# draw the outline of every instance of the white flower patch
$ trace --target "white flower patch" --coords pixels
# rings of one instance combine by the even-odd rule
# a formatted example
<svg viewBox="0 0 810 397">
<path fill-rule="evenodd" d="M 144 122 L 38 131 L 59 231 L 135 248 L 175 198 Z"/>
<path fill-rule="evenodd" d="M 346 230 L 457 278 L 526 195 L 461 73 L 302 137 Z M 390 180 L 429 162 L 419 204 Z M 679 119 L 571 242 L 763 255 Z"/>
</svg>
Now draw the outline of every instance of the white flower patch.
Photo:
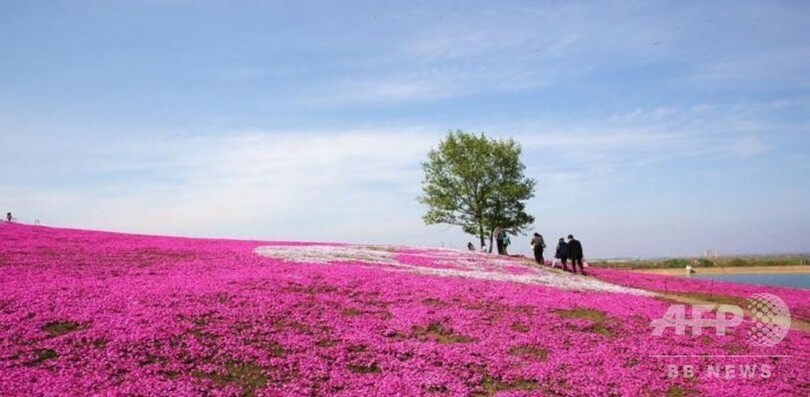
<svg viewBox="0 0 810 397">
<path fill-rule="evenodd" d="M 255 254 L 291 262 L 310 264 L 326 264 L 334 262 L 359 262 L 383 265 L 379 269 L 389 271 L 404 271 L 421 274 L 445 277 L 461 277 L 477 279 L 541 285 L 569 290 L 579 290 L 626 293 L 637 295 L 654 295 L 647 291 L 615 285 L 589 277 L 578 276 L 548 269 L 531 267 L 517 261 L 482 253 L 443 249 L 427 249 L 423 251 L 409 250 L 409 255 L 431 259 L 433 263 L 450 267 L 441 268 L 413 265 L 396 261 L 397 247 L 389 246 L 314 246 L 267 246 L 255 248 Z M 527 274 L 511 274 L 505 268 L 526 266 Z"/>
<path fill-rule="evenodd" d="M 611 284 L 597 279 L 567 274 L 561 274 L 545 269 L 537 269 L 537 274 L 523 274 L 519 275 L 506 273 L 482 271 L 468 271 L 449 269 L 421 268 L 414 268 L 415 273 L 430 275 L 450 277 L 462 277 L 498 281 L 514 282 L 528 284 L 535 284 L 569 290 L 598 291 L 650 296 L 655 295 L 647 291 Z"/>
<path fill-rule="evenodd" d="M 453 269 L 461 268 L 476 271 L 493 271 L 504 272 L 506 266 L 516 266 L 515 262 L 500 256 L 479 252 L 461 251 L 453 249 L 441 248 L 431 248 L 417 253 L 410 253 L 410 255 L 415 256 L 432 259 L 435 264 Z"/>
<path fill-rule="evenodd" d="M 310 246 L 265 246 L 256 248 L 254 252 L 261 256 L 269 257 L 291 262 L 326 264 L 332 262 L 362 262 L 376 264 L 387 264 L 392 265 L 396 264 L 393 250 L 385 249 L 376 249 L 372 247 L 352 246 L 321 246 L 314 245 Z"/>
</svg>

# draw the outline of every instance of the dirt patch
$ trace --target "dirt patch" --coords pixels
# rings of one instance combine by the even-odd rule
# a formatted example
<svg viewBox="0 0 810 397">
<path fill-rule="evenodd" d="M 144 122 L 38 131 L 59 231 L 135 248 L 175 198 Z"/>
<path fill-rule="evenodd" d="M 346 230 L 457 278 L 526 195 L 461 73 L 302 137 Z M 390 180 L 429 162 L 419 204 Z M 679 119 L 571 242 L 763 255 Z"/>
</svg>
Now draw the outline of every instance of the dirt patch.
<svg viewBox="0 0 810 397">
<path fill-rule="evenodd" d="M 668 389 L 666 393 L 666 397 L 683 397 L 698 396 L 699 394 L 697 392 L 678 385 L 674 385 Z"/>
<path fill-rule="evenodd" d="M 225 364 L 225 374 L 213 373 L 197 372 L 191 373 L 195 378 L 208 379 L 218 386 L 230 385 L 235 385 L 242 389 L 241 397 L 252 397 L 256 395 L 256 391 L 267 387 L 268 379 L 261 367 L 250 363 L 232 363 Z"/>
<path fill-rule="evenodd" d="M 35 358 L 25 364 L 28 366 L 33 367 L 42 365 L 46 361 L 58 358 L 58 354 L 54 350 L 50 349 L 35 349 L 34 352 Z"/>
<path fill-rule="evenodd" d="M 350 372 L 361 374 L 374 374 L 381 373 L 381 369 L 377 363 L 372 363 L 368 365 L 348 365 L 347 368 Z"/>
<path fill-rule="evenodd" d="M 473 394 L 473 396 L 480 397 L 491 397 L 502 391 L 535 391 L 540 389 L 540 384 L 536 380 L 524 379 L 520 379 L 507 382 L 503 381 L 487 376 L 485 376 L 481 385 L 483 390 L 477 393 Z"/>
<path fill-rule="evenodd" d="M 593 333 L 609 337 L 616 336 L 611 328 L 619 321 L 608 316 L 603 312 L 595 309 L 580 307 L 576 307 L 572 309 L 557 309 L 552 311 L 563 319 L 575 319 L 586 320 L 591 323 L 583 328 L 579 327 L 573 329 L 583 332 Z"/>
<path fill-rule="evenodd" d="M 546 361 L 548 357 L 548 351 L 542 347 L 531 345 L 519 345 L 511 348 L 509 353 L 512 355 L 527 358 L 535 359 L 541 361 Z"/>
<path fill-rule="evenodd" d="M 530 327 L 524 324 L 519 322 L 514 322 L 510 327 L 511 330 L 522 333 L 526 333 L 530 331 Z"/>
<path fill-rule="evenodd" d="M 344 309 L 341 314 L 345 317 L 355 317 L 364 314 L 364 312 L 358 309 L 352 308 L 348 308 L 350 309 Z"/>
<path fill-rule="evenodd" d="M 323 339 L 316 342 L 316 346 L 323 348 L 328 348 L 336 345 L 340 342 L 339 340 L 331 339 Z"/>
<path fill-rule="evenodd" d="M 441 300 L 434 298 L 427 298 L 422 301 L 423 304 L 427 306 L 434 307 L 446 307 L 447 305 L 446 303 Z"/>
<path fill-rule="evenodd" d="M 71 321 L 59 321 L 55 322 L 50 322 L 46 324 L 41 329 L 51 337 L 56 337 L 80 330 L 81 328 L 81 324 Z"/>
<path fill-rule="evenodd" d="M 478 341 L 474 338 L 456 333 L 453 329 L 447 328 L 440 323 L 432 323 L 425 327 L 414 327 L 411 336 L 419 340 L 432 340 L 441 344 L 469 343 Z"/>
</svg>

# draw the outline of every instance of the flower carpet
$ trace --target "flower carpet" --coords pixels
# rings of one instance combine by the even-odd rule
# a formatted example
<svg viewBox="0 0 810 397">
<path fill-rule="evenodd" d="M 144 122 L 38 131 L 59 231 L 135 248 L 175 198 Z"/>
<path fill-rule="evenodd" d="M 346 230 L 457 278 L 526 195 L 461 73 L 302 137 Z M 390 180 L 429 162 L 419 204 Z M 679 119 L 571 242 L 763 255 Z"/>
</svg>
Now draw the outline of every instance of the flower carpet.
<svg viewBox="0 0 810 397">
<path fill-rule="evenodd" d="M 749 319 L 723 336 L 705 329 L 701 335 L 678 335 L 672 330 L 653 337 L 651 321 L 661 318 L 673 302 L 656 295 L 657 287 L 644 281 L 629 282 L 598 269 L 598 277 L 578 276 L 532 265 L 529 261 L 461 251 L 409 247 L 177 238 L 63 229 L 3 223 L 0 228 L 0 396 L 579 396 L 810 395 L 810 338 L 806 332 L 793 329 L 776 347 L 755 347 L 745 342 Z M 806 303 L 809 293 L 797 290 L 784 300 L 790 305 Z M 710 376 L 714 364 L 733 367 L 732 375 Z M 671 375 L 686 365 L 696 368 L 696 376 Z M 756 376 L 740 376 L 752 368 Z"/>
</svg>

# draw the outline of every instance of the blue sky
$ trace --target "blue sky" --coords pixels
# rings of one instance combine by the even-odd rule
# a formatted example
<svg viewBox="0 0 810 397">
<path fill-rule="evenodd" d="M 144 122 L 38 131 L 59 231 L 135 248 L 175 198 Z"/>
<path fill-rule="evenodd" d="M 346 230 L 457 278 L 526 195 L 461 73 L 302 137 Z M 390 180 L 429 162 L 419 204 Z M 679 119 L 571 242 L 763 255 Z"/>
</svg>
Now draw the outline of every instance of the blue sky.
<svg viewBox="0 0 810 397">
<path fill-rule="evenodd" d="M 810 252 L 810 23 L 810 2 L 518 2 L 404 2 L 124 1 L 11 1 L 0 2 L 0 207 L 22 220 L 60 226 L 179 235 L 462 246 L 470 239 L 455 227 L 422 225 L 420 203 L 421 162 L 447 131 L 456 128 L 520 141 L 528 174 L 539 181 L 536 197 L 527 204 L 539 231 L 550 240 L 572 233 L 580 238 L 589 257 L 699 255 L 705 248 L 727 253 Z M 517 238 L 516 251 L 528 251 L 528 238 Z"/>
</svg>

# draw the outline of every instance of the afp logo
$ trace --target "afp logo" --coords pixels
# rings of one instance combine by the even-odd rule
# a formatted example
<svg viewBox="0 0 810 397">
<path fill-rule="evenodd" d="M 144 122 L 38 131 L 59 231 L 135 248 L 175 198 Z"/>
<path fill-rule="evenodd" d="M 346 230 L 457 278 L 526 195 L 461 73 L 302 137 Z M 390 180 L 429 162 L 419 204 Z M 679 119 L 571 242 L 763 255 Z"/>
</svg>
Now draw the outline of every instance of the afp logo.
<svg viewBox="0 0 810 397">
<path fill-rule="evenodd" d="M 651 321 L 654 336 L 661 336 L 667 328 L 674 328 L 676 335 L 684 335 L 688 327 L 693 335 L 702 335 L 704 329 L 714 329 L 716 335 L 725 335 L 727 330 L 741 325 L 744 319 L 744 311 L 741 307 L 734 305 L 726 305 L 707 304 L 691 306 L 691 317 L 687 317 L 685 305 L 671 305 L 662 318 Z M 751 328 L 747 331 L 749 345 L 760 347 L 772 347 L 779 343 L 787 334 L 790 328 L 791 320 L 788 308 L 784 301 L 776 295 L 765 293 L 756 293 L 747 298 L 747 306 L 752 324 Z M 714 310 L 714 318 L 703 316 L 710 315 Z"/>
</svg>

